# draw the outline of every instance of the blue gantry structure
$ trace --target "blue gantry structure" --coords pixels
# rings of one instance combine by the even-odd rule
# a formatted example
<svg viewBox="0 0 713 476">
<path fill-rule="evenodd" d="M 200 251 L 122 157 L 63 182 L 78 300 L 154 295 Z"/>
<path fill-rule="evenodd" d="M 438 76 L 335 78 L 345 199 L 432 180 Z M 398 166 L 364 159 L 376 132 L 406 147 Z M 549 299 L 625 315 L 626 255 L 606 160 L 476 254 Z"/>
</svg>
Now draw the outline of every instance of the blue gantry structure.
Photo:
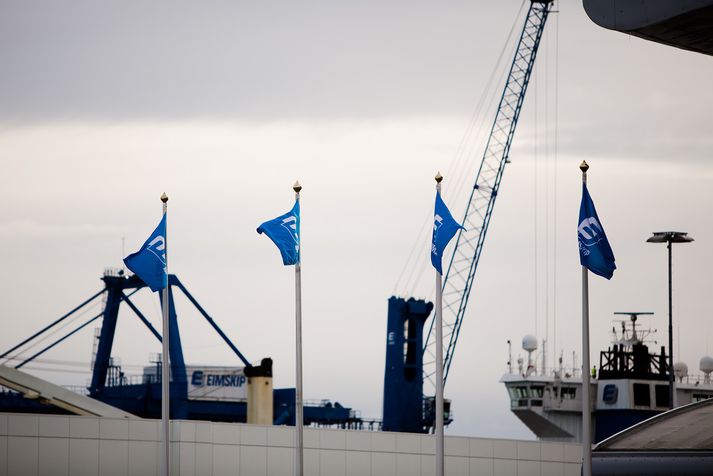
<svg viewBox="0 0 713 476">
<path fill-rule="evenodd" d="M 154 362 L 155 370 L 139 376 L 127 376 L 116 359 L 111 357 L 121 305 L 128 307 L 158 341 L 162 341 L 161 335 L 131 299 L 133 295 L 147 286 L 137 275 L 126 276 L 123 272 L 108 270 L 102 278 L 104 288 L 55 321 L 0 355 L 1 360 L 21 354 L 23 347 L 38 341 L 47 334 L 60 328 L 62 323 L 75 316 L 95 300 L 101 298 L 105 301 L 102 311 L 78 325 L 13 367 L 20 369 L 89 325 L 101 319 L 91 379 L 86 391 L 90 397 L 140 417 L 149 418 L 161 418 L 161 361 Z M 181 336 L 174 299 L 174 290 L 180 291 L 210 325 L 232 351 L 243 366 L 246 376 L 272 376 L 272 359 L 262 359 L 258 365 L 252 365 L 220 327 L 186 288 L 176 275 L 168 276 L 168 308 L 169 326 L 171 418 L 176 419 L 236 422 L 245 422 L 247 418 L 247 401 L 188 398 L 188 374 L 183 352 Z M 355 411 L 336 402 L 322 400 L 304 407 L 304 419 L 306 425 L 358 427 L 363 423 Z M 66 413 L 66 411 L 38 400 L 28 399 L 15 391 L 0 392 L 0 411 L 43 413 Z M 273 412 L 275 424 L 295 425 L 295 388 L 273 389 Z"/>
</svg>

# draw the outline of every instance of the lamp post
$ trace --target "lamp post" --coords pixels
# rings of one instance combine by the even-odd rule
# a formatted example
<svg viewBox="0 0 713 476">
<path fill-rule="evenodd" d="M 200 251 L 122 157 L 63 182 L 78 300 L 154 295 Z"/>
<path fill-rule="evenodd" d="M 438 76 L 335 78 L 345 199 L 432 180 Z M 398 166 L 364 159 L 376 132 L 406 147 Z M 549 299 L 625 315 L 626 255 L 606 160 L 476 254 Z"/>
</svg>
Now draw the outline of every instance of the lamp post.
<svg viewBox="0 0 713 476">
<path fill-rule="evenodd" d="M 673 337 L 672 314 L 672 243 L 688 243 L 694 241 L 693 237 L 689 237 L 686 232 L 665 231 L 667 232 L 654 232 L 652 236 L 647 239 L 647 242 L 654 243 L 667 243 L 668 255 L 668 313 L 669 319 L 668 326 L 669 348 L 669 363 L 668 367 L 669 381 L 669 407 L 671 410 L 674 406 L 674 383 L 673 360 Z"/>
</svg>

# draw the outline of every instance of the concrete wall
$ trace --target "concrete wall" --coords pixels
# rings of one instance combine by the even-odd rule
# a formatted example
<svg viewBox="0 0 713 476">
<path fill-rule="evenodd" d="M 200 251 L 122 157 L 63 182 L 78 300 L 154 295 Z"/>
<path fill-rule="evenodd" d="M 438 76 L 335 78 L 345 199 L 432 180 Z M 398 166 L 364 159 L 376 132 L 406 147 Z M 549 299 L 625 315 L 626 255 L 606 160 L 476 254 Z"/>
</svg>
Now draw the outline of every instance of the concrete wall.
<svg viewBox="0 0 713 476">
<path fill-rule="evenodd" d="M 159 422 L 151 420 L 129 420 L 89 417 L 0 414 L 0 476 L 49 475 L 123 475 L 158 475 Z M 294 434 L 291 428 L 253 425 L 176 421 L 172 423 L 172 446 L 173 474 L 181 476 L 194 475 L 292 476 L 294 460 Z M 434 475 L 434 437 L 427 435 L 320 429 L 305 429 L 305 474 L 329 476 Z M 446 474 L 450 476 L 472 475 L 487 476 L 576 476 L 580 474 L 581 448 L 575 444 L 460 437 L 446 437 Z"/>
</svg>

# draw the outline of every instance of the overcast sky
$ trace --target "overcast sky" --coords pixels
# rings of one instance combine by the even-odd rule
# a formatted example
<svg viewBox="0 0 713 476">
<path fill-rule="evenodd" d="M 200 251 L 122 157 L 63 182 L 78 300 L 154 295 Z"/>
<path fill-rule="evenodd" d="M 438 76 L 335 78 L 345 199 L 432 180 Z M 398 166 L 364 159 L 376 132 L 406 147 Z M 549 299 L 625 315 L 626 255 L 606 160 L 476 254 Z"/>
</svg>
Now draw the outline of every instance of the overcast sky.
<svg viewBox="0 0 713 476">
<path fill-rule="evenodd" d="M 432 211 L 435 172 L 445 173 L 444 195 L 456 217 L 462 215 L 482 151 L 476 139 L 488 131 L 493 109 L 485 108 L 468 155 L 458 155 L 459 146 L 521 5 L 521 1 L 363 2 L 116 2 L 0 1 L 0 228 L 1 350 L 5 350 L 97 292 L 104 267 L 121 265 L 123 236 L 126 254 L 138 248 L 160 219 L 160 193 L 169 194 L 169 266 L 252 362 L 268 356 L 275 360 L 275 387 L 294 386 L 294 269 L 282 266 L 277 249 L 254 230 L 260 222 L 288 211 L 293 202 L 292 183 L 298 178 L 302 185 L 305 398 L 337 400 L 369 417 L 381 417 L 387 300 L 393 292 L 433 298 L 433 272 L 425 266 L 422 279 L 410 279 L 409 251 L 428 234 L 421 227 Z M 694 372 L 702 355 L 713 353 L 711 286 L 713 147 L 710 106 L 713 102 L 711 58 L 597 28 L 576 2 L 560 2 L 548 25 L 488 235 L 446 391 L 456 417 L 449 434 L 529 438 L 534 436 L 509 412 L 509 400 L 499 379 L 506 370 L 508 338 L 517 345 L 527 332 L 549 340 L 548 366 L 561 351 L 568 366 L 580 344 L 580 273 L 575 232 L 580 195 L 580 161 L 590 162 L 590 190 L 617 258 L 618 269 L 611 281 L 591 278 L 592 359 L 609 343 L 612 311 L 653 311 L 659 346 L 666 340 L 666 246 L 643 243 L 652 231 L 672 229 L 689 232 L 697 241 L 674 249 L 674 311 L 682 358 Z M 237 359 L 184 300 L 178 301 L 178 311 L 187 363 L 238 365 Z M 93 331 L 90 327 L 43 357 L 75 372 L 35 372 L 61 384 L 83 384 L 88 377 Z M 114 349 L 130 373 L 137 373 L 160 346 L 131 313 L 122 313 Z M 135 300 L 158 328 L 160 320 L 158 301 L 147 293 Z M 52 368 L 52 362 L 37 362 L 35 369 Z"/>
</svg>

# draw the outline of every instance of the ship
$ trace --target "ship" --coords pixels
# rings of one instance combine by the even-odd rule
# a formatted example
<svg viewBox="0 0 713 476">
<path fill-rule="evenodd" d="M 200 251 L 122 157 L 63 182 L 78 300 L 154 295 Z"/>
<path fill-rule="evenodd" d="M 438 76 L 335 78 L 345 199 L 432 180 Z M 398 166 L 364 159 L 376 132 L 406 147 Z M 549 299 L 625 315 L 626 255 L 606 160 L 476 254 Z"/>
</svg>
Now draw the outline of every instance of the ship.
<svg viewBox="0 0 713 476">
<path fill-rule="evenodd" d="M 613 337 L 610 347 L 600 352 L 598 365 L 592 369 L 591 390 L 592 437 L 594 442 L 599 442 L 642 421 L 669 410 L 669 365 L 665 346 L 661 346 L 657 354 L 649 349 L 651 330 L 637 329 L 637 317 L 642 313 L 626 312 L 630 319 L 619 321 L 620 329 L 612 328 Z M 558 369 L 546 370 L 543 364 L 538 372 L 537 359 L 532 356 L 537 349 L 537 339 L 530 334 L 522 339 L 522 347 L 528 354 L 527 361 L 518 357 L 517 370 L 513 370 L 512 359 L 508 362 L 508 371 L 501 379 L 508 393 L 512 413 L 542 441 L 582 442 L 582 376 L 573 363 L 571 368 L 564 368 L 560 355 Z M 673 408 L 713 398 L 713 384 L 711 380 L 713 369 L 713 357 L 703 356 L 699 363 L 700 375 L 689 375 L 687 364 L 680 362 L 673 365 L 674 381 Z"/>
</svg>

